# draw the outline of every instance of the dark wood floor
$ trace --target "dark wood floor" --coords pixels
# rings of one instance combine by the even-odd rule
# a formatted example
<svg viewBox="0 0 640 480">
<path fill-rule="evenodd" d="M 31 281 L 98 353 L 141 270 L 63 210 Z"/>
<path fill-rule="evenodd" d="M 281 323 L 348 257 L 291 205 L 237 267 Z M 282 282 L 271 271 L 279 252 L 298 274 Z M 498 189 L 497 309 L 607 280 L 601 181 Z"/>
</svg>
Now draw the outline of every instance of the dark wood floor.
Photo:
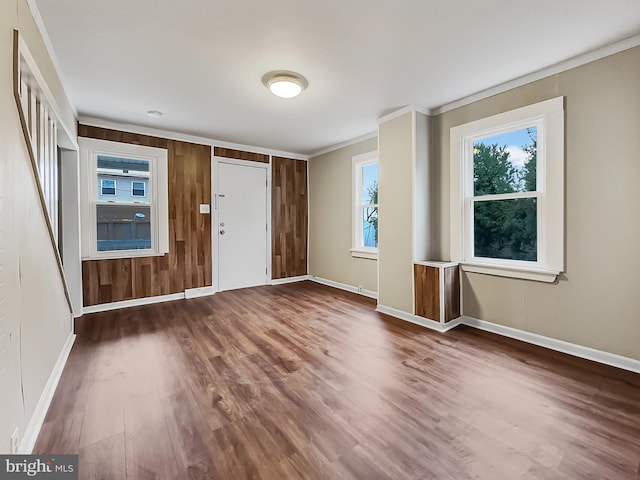
<svg viewBox="0 0 640 480">
<path fill-rule="evenodd" d="M 36 445 L 35 453 L 80 453 L 80 479 L 394 479 L 640 479 L 640 376 L 465 327 L 441 335 L 374 312 L 374 301 L 308 282 L 219 293 L 212 297 L 145 306 L 83 317 L 75 344 Z"/>
</svg>

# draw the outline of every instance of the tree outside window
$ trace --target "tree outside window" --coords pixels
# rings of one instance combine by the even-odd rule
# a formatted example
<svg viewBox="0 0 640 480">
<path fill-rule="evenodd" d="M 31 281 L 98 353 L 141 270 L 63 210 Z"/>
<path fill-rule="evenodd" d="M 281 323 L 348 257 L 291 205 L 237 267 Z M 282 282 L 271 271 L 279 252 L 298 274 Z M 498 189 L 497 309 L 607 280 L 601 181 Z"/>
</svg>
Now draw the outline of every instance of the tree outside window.
<svg viewBox="0 0 640 480">
<path fill-rule="evenodd" d="M 378 238 L 378 164 L 377 151 L 362 154 L 352 157 L 353 203 L 353 246 L 351 250 L 352 256 L 373 259 L 377 258 Z"/>
<path fill-rule="evenodd" d="M 530 261 L 537 262 L 537 200 L 536 196 L 537 130 L 535 126 L 473 141 L 473 209 L 474 257 L 480 257 Z"/>
</svg>

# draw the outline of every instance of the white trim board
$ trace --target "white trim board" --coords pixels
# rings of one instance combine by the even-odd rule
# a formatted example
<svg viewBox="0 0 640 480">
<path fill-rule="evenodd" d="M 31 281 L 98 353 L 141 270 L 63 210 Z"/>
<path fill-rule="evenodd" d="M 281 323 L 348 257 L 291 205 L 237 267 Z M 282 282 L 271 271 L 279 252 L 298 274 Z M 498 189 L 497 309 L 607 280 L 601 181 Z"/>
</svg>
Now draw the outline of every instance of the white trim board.
<svg viewBox="0 0 640 480">
<path fill-rule="evenodd" d="M 269 285 L 281 285 L 285 284 L 294 283 L 307 280 L 311 280 L 311 276 L 309 275 L 301 275 L 303 276 L 285 277 L 287 278 L 274 279 L 270 280 Z"/>
<path fill-rule="evenodd" d="M 214 286 L 206 286 L 187 289 L 183 292 L 179 293 L 165 295 L 146 297 L 134 299 L 88 306 L 83 308 L 82 314 L 88 314 L 114 310 L 119 309 L 165 302 L 186 299 L 190 299 L 213 295 L 217 292 Z"/>
<path fill-rule="evenodd" d="M 182 141 L 216 147 L 228 148 L 269 155 L 289 158 L 299 160 L 307 161 L 310 156 L 301 154 L 254 146 L 234 143 L 211 138 L 176 132 L 150 127 L 143 126 L 103 119 L 95 117 L 81 115 L 77 121 L 81 124 L 102 128 L 115 129 L 122 131 L 144 135 L 148 135 L 162 138 L 172 140 Z"/>
<path fill-rule="evenodd" d="M 378 134 L 377 130 L 372 132 L 332 145 L 309 154 L 309 159 L 319 156 L 353 145 L 364 141 L 369 139 L 376 138 Z"/>
<path fill-rule="evenodd" d="M 403 115 L 407 113 L 413 113 L 417 112 L 429 116 L 430 112 L 426 110 L 419 109 L 413 105 L 406 105 L 406 106 L 398 109 L 380 117 L 377 120 L 378 125 L 387 122 Z"/>
<path fill-rule="evenodd" d="M 148 297 L 101 304 L 89 306 L 83 308 L 83 314 L 95 313 L 109 311 L 124 308 L 139 306 L 165 302 L 170 301 L 185 299 L 185 293 L 178 293 L 165 295 Z"/>
<path fill-rule="evenodd" d="M 184 298 L 187 299 L 197 298 L 201 297 L 208 296 L 215 294 L 217 292 L 213 286 L 206 286 L 204 287 L 200 287 L 188 289 L 184 290 Z"/>
<path fill-rule="evenodd" d="M 66 86 L 68 83 L 65 78 L 59 60 L 57 56 L 44 22 L 37 6 L 36 0 L 27 0 L 27 3 L 35 23 L 40 33 L 48 55 L 53 65 L 54 71 L 62 85 L 65 99 L 71 107 L 75 118 L 79 117 L 77 108 L 70 100 L 68 96 Z"/>
<path fill-rule="evenodd" d="M 336 288 L 353 293 L 359 294 L 374 299 L 378 300 L 378 294 L 377 292 L 365 289 L 360 286 L 353 286 L 331 280 L 326 279 L 312 275 L 311 274 L 309 280 L 317 283 Z"/>
<path fill-rule="evenodd" d="M 24 38 L 17 29 L 18 35 L 18 53 L 24 61 L 27 69 L 34 79 L 38 90 L 41 95 L 44 102 L 49 107 L 49 111 L 58 128 L 56 141 L 60 147 L 71 150 L 79 150 L 76 132 L 72 127 L 65 122 L 61 114 L 61 110 L 42 73 Z M 66 93 L 63 88 L 64 99 L 68 101 L 66 97 Z"/>
<path fill-rule="evenodd" d="M 31 454 L 42 426 L 56 389 L 60 379 L 76 337 L 74 333 L 69 333 L 66 341 L 60 353 L 33 413 L 29 421 L 19 445 L 17 453 L 24 454 Z"/>
<path fill-rule="evenodd" d="M 640 361 L 627 357 L 583 346 L 541 335 L 481 320 L 463 315 L 461 323 L 468 326 L 504 336 L 574 356 L 630 371 L 640 374 Z"/>
<path fill-rule="evenodd" d="M 384 305 L 378 304 L 376 308 L 376 311 L 414 324 L 419 325 L 438 332 L 444 333 L 458 326 L 461 322 L 460 318 L 451 321 L 444 324 L 419 316 L 415 315 L 390 307 Z"/>
<path fill-rule="evenodd" d="M 380 304 L 376 307 L 376 311 L 443 333 L 452 329 L 459 325 L 464 325 L 496 334 L 563 353 L 640 374 L 640 360 L 630 358 L 580 345 L 509 327 L 481 320 L 467 316 L 462 316 L 442 326 L 440 323 Z"/>
</svg>

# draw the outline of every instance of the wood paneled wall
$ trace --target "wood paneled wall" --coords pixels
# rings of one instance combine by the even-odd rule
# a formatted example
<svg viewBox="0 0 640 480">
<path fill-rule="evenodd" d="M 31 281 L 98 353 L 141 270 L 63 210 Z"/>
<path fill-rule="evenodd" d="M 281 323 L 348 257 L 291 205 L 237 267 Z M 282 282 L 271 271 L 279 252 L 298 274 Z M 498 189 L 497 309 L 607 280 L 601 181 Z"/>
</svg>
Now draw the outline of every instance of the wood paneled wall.
<svg viewBox="0 0 640 480">
<path fill-rule="evenodd" d="M 187 289 L 212 285 L 212 272 L 211 219 L 210 214 L 199 214 L 199 204 L 211 202 L 211 147 L 83 125 L 78 125 L 79 136 L 164 148 L 168 148 L 169 200 L 169 253 L 163 256 L 126 259 L 111 259 L 83 261 L 83 293 L 85 306 L 182 292 Z"/>
<path fill-rule="evenodd" d="M 214 155 L 220 157 L 230 158 L 235 159 L 253 161 L 263 163 L 269 163 L 269 155 L 232 149 L 219 147 L 215 146 L 214 149 Z"/>
<path fill-rule="evenodd" d="M 307 162 L 303 161 L 273 156 L 272 161 L 272 278 L 277 279 L 298 276 L 307 274 L 308 194 L 307 187 Z"/>
<path fill-rule="evenodd" d="M 138 145 L 161 148 L 167 148 L 168 140 L 163 138 L 150 136 L 110 129 L 86 125 L 82 124 L 78 124 L 78 137 L 84 137 Z"/>
<path fill-rule="evenodd" d="M 438 267 L 419 264 L 414 264 L 415 306 L 415 314 L 432 320 L 440 322 L 442 314 L 445 323 L 457 318 L 460 316 L 460 288 L 459 265 L 453 265 Z M 441 310 L 440 299 L 440 289 L 443 289 L 443 296 L 444 304 Z M 441 285 L 440 276 L 440 269 L 443 269 L 443 282 Z"/>
<path fill-rule="evenodd" d="M 435 321 L 440 321 L 440 311 L 439 290 L 440 286 L 439 277 L 439 268 L 416 264 L 415 263 L 414 268 L 415 302 L 415 314 Z"/>
</svg>

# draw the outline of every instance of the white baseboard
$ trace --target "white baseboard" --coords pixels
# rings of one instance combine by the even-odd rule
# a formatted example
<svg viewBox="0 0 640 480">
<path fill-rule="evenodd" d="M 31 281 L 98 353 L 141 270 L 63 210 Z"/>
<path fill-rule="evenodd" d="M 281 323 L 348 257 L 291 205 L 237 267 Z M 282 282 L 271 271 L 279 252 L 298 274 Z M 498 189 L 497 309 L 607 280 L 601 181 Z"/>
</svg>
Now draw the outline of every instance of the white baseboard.
<svg viewBox="0 0 640 480">
<path fill-rule="evenodd" d="M 340 289 L 378 300 L 378 294 L 377 292 L 346 284 L 310 275 L 309 280 L 325 285 Z"/>
<path fill-rule="evenodd" d="M 446 323 L 444 325 L 438 322 L 419 316 L 415 315 L 390 307 L 384 305 L 378 304 L 376 308 L 378 312 L 392 316 L 406 321 L 412 323 L 443 333 L 448 331 L 454 328 L 462 322 L 461 318 L 456 319 Z"/>
<path fill-rule="evenodd" d="M 35 409 L 27 426 L 18 448 L 18 453 L 23 454 L 31 454 L 45 418 L 65 365 L 76 337 L 74 333 L 70 333 L 60 353 Z"/>
<path fill-rule="evenodd" d="M 188 289 L 184 290 L 184 298 L 187 299 L 202 297 L 212 295 L 216 293 L 214 286 L 207 286 L 203 287 Z"/>
<path fill-rule="evenodd" d="M 278 279 L 272 279 L 269 284 L 272 285 L 279 285 L 298 282 L 301 281 L 309 280 L 311 276 L 307 275 L 302 275 L 300 276 L 290 277 Z"/>
<path fill-rule="evenodd" d="M 460 323 L 476 328 L 519 340 L 528 343 L 540 346 L 571 355 L 634 372 L 640 373 L 640 360 L 636 360 L 631 358 L 583 346 L 525 331 L 477 319 L 472 317 L 464 316 Z"/>
<path fill-rule="evenodd" d="M 147 297 L 136 299 L 107 303 L 95 305 L 83 308 L 83 314 L 102 312 L 118 309 L 131 307 L 151 304 L 182 299 L 186 298 L 184 293 L 177 293 L 175 294 L 163 295 L 159 296 Z"/>
<path fill-rule="evenodd" d="M 464 325 L 511 338 L 589 360 L 634 372 L 640 374 L 640 360 L 635 359 L 575 344 L 529 332 L 477 319 L 469 316 L 463 316 L 444 325 L 434 321 L 393 308 L 378 304 L 376 311 L 443 333 L 452 329 L 459 325 Z"/>
</svg>

